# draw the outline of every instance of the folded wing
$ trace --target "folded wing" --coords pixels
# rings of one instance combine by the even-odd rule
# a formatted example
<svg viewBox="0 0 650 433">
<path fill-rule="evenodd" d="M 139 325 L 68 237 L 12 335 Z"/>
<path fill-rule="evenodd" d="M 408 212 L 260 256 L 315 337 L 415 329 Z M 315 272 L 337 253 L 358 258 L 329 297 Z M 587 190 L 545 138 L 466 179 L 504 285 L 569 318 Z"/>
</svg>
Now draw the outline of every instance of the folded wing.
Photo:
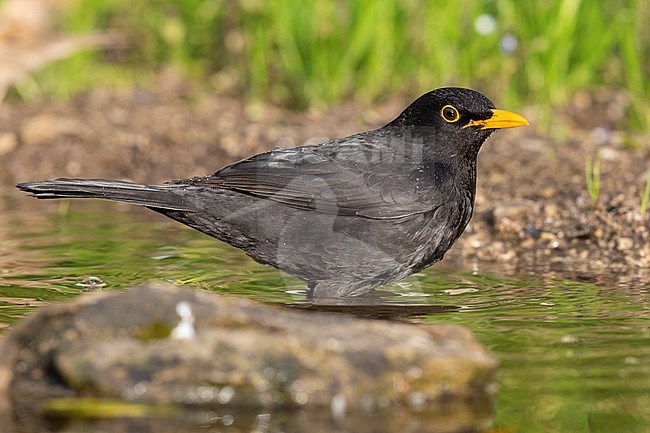
<svg viewBox="0 0 650 433">
<path fill-rule="evenodd" d="M 210 176 L 189 179 L 178 182 L 191 185 L 222 188 L 270 200 L 299 209 L 345 216 L 354 216 L 372 219 L 398 219 L 435 210 L 442 202 L 441 194 L 431 188 L 427 189 L 418 174 L 417 166 L 383 154 L 376 146 L 366 143 L 332 143 L 326 146 L 308 146 L 267 152 L 226 167 Z"/>
</svg>

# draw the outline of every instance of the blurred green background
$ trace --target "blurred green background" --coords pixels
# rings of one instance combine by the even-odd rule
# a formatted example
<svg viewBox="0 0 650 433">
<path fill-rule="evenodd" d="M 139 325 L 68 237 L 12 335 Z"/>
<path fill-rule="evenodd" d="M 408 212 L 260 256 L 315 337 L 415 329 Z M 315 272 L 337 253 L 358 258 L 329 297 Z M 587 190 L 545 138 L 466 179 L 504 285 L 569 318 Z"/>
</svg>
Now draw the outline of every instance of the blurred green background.
<svg viewBox="0 0 650 433">
<path fill-rule="evenodd" d="M 77 33 L 103 29 L 121 32 L 125 41 L 119 49 L 83 53 L 47 68 L 35 77 L 45 94 L 67 95 L 105 83 L 146 82 L 148 75 L 170 66 L 218 91 L 230 90 L 247 98 L 268 101 L 292 108 L 312 106 L 327 107 L 349 97 L 371 102 L 392 94 L 414 95 L 446 84 L 478 88 L 505 105 L 533 104 L 542 107 L 561 107 L 578 91 L 604 87 L 626 92 L 630 102 L 630 127 L 637 129 L 650 125 L 650 3 L 646 0 L 551 0 L 532 2 L 509 0 L 476 1 L 372 0 L 67 0 L 68 7 L 57 19 L 57 31 Z"/>
</svg>

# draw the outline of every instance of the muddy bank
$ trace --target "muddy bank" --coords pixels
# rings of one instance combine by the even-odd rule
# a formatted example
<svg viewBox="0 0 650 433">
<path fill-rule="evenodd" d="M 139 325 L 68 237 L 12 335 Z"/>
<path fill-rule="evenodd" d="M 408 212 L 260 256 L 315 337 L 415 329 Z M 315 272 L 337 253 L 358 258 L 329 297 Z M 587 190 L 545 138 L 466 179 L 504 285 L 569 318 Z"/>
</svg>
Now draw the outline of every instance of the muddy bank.
<svg viewBox="0 0 650 433">
<path fill-rule="evenodd" d="M 533 127 L 497 132 L 484 146 L 479 159 L 477 204 L 472 222 L 455 248 L 466 257 L 482 260 L 511 262 L 534 261 L 550 266 L 570 267 L 576 262 L 584 275 L 605 270 L 643 275 L 650 262 L 648 214 L 641 215 L 640 202 L 650 164 L 650 136 L 626 133 L 620 130 L 625 118 L 625 99 L 614 91 L 579 95 L 564 111 L 555 113 L 550 132 L 539 133 L 536 110 L 532 108 L 521 110 L 531 121 Z M 19 181 L 58 177 L 101 177 L 147 182 L 157 182 L 211 173 L 225 164 L 277 146 L 285 147 L 323 141 L 380 126 L 397 115 L 410 100 L 396 97 L 371 107 L 349 102 L 328 111 L 293 112 L 264 104 L 244 104 L 236 98 L 200 93 L 189 83 L 162 79 L 156 90 L 98 90 L 67 102 L 5 103 L 0 109 L 0 183 L 9 195 L 20 194 L 10 188 Z M 601 189 L 597 203 L 590 198 L 585 183 L 585 160 L 600 152 L 601 164 Z"/>
</svg>

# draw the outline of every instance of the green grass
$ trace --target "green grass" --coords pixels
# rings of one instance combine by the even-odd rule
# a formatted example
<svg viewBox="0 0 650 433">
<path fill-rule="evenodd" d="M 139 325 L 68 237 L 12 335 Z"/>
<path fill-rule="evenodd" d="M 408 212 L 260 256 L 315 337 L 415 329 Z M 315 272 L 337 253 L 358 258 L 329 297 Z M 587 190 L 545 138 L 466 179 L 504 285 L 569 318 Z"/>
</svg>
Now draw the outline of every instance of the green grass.
<svg viewBox="0 0 650 433">
<path fill-rule="evenodd" d="M 601 174 L 600 169 L 600 156 L 598 152 L 593 159 L 590 157 L 587 158 L 585 166 L 585 173 L 587 190 L 590 197 L 593 205 L 596 205 L 598 201 L 600 192 L 600 178 Z"/>
<path fill-rule="evenodd" d="M 513 0 L 472 1 L 459 0 L 451 7 L 444 1 L 360 0 L 337 1 L 325 0 L 239 0 L 86 0 L 74 2 L 70 13 L 61 19 L 59 28 L 69 30 L 115 29 L 125 33 L 128 47 L 112 58 L 85 54 L 82 62 L 108 64 L 137 69 L 149 68 L 154 70 L 173 65 L 185 73 L 213 82 L 224 77 L 248 98 L 268 100 L 291 107 L 325 106 L 351 97 L 372 101 L 394 93 L 414 95 L 442 85 L 463 85 L 483 90 L 505 107 L 531 103 L 544 107 L 547 119 L 556 116 L 550 107 L 562 107 L 576 91 L 606 86 L 626 91 L 631 102 L 631 125 L 640 128 L 650 125 L 650 36 L 650 3 L 642 0 L 588 2 L 579 0 L 552 0 L 544 2 L 524 2 Z M 481 35 L 473 26 L 480 15 L 493 17 L 493 32 Z M 54 76 L 60 81 L 92 81 L 58 70 Z M 517 48 L 503 51 L 501 44 L 504 40 L 517 40 Z M 74 85 L 61 83 L 69 92 Z"/>
<path fill-rule="evenodd" d="M 640 207 L 640 211 L 643 216 L 646 212 L 648 207 L 648 204 L 650 200 L 650 172 L 649 170 L 646 178 L 645 187 L 641 197 Z"/>
</svg>

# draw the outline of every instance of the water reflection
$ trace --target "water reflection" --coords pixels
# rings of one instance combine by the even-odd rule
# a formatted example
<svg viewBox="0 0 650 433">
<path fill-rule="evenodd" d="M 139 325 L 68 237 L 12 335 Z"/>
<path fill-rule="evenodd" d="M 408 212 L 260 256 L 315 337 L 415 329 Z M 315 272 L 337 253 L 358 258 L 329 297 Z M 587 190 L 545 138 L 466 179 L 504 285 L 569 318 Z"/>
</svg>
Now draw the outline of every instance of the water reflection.
<svg viewBox="0 0 650 433">
<path fill-rule="evenodd" d="M 429 315 L 452 311 L 458 311 L 459 307 L 443 305 L 433 305 L 407 304 L 392 302 L 387 302 L 379 303 L 375 299 L 375 303 L 363 302 L 354 303 L 347 300 L 341 301 L 295 303 L 285 304 L 286 307 L 294 309 L 312 311 L 321 313 L 342 314 L 347 314 L 370 319 L 399 320 L 412 319 Z"/>
<path fill-rule="evenodd" d="M 37 433 L 54 432 L 61 433 L 84 432 L 131 432 L 154 431 L 159 433 L 198 432 L 260 433 L 275 432 L 307 432 L 338 433 L 344 431 L 365 433 L 400 432 L 436 433 L 467 433 L 479 431 L 490 422 L 491 408 L 468 404 L 462 406 L 446 405 L 424 412 L 416 412 L 398 409 L 382 415 L 348 415 L 337 419 L 328 411 L 306 411 L 298 409 L 291 411 L 248 410 L 244 411 L 204 412 L 185 413 L 179 416 L 125 417 L 106 419 L 94 419 L 74 417 L 51 417 L 47 418 L 29 417 L 18 420 L 3 420 L 0 413 L 0 419 L 5 433 Z"/>
</svg>

